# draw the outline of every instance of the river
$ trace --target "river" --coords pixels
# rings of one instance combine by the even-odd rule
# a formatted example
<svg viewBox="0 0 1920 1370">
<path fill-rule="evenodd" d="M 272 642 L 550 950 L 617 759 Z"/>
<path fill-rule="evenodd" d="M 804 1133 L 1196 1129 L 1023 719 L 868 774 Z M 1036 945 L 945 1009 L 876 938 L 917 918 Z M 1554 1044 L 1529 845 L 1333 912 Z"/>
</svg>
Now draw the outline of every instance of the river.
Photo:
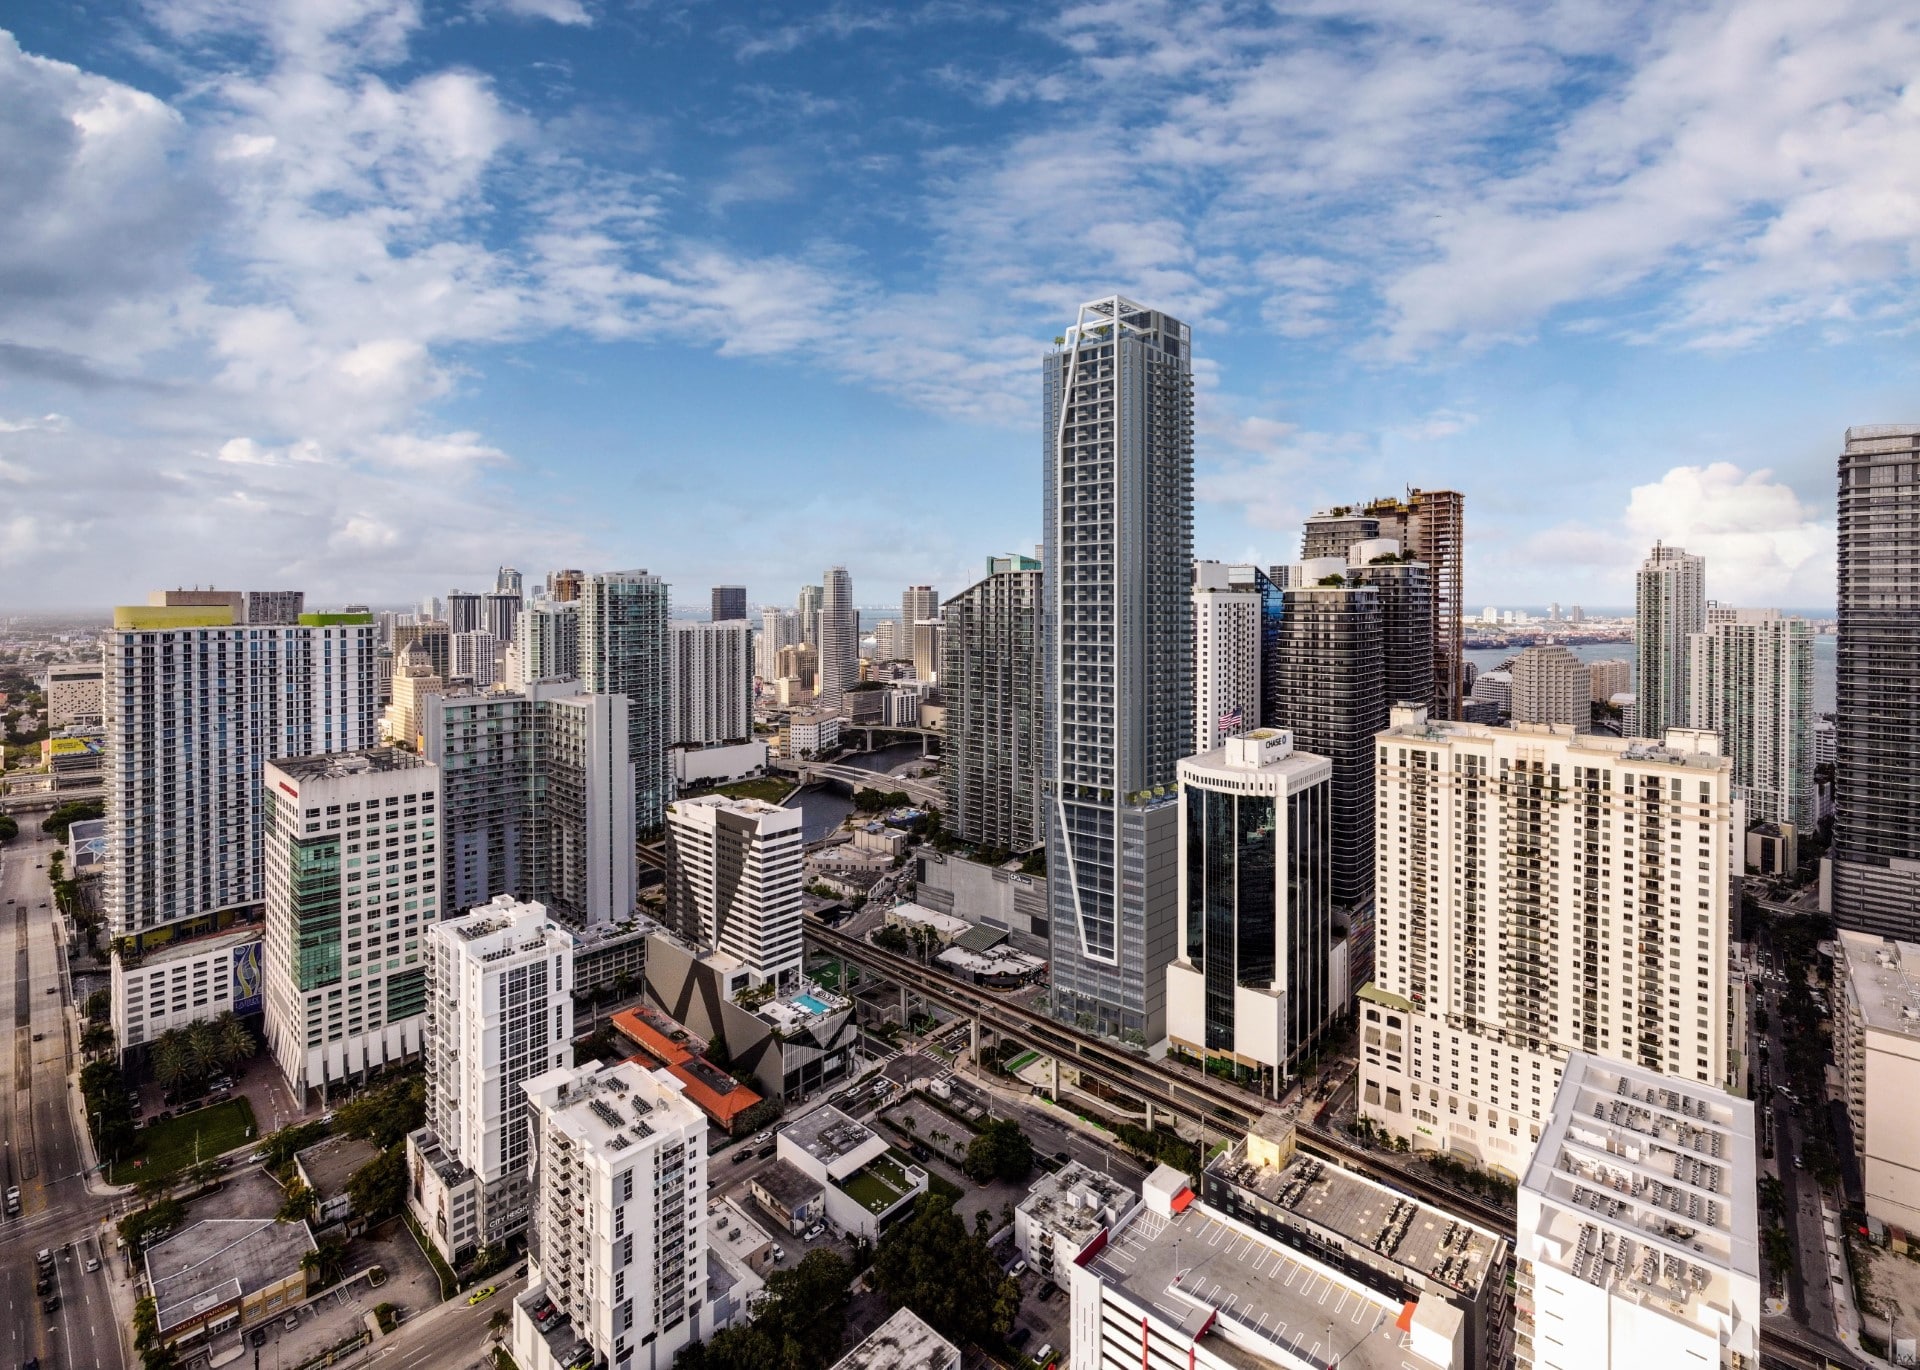
<svg viewBox="0 0 1920 1370">
<path fill-rule="evenodd" d="M 819 841 L 837 829 L 853 810 L 851 787 L 837 781 L 825 781 L 807 787 L 787 802 L 787 807 L 799 807 L 803 816 L 803 840 L 808 843 Z M 836 758 L 838 764 L 883 774 L 906 762 L 921 757 L 921 748 L 919 742 L 901 742 L 861 754 Z"/>
</svg>

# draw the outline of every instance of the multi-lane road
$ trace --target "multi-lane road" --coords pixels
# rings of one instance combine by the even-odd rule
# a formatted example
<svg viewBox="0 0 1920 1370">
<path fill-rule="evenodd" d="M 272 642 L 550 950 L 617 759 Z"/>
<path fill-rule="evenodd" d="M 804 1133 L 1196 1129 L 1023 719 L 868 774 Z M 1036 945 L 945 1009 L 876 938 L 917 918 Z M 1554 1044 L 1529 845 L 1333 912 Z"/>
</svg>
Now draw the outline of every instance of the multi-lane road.
<svg viewBox="0 0 1920 1370">
<path fill-rule="evenodd" d="M 69 994 L 45 864 L 57 845 L 24 822 L 19 838 L 0 850 L 0 966 L 10 959 L 12 975 L 0 974 L 0 1026 L 9 1028 L 0 1058 L 0 1162 L 5 1184 L 21 1190 L 21 1211 L 0 1223 L 0 1300 L 5 1308 L 0 1351 L 15 1366 L 37 1356 L 42 1367 L 125 1370 L 120 1324 L 108 1286 L 113 1251 L 100 1249 L 100 1223 L 110 1204 L 87 1190 L 83 1167 L 88 1164 L 70 1104 L 67 1081 L 78 1052 L 67 1011 Z M 53 1288 L 60 1301 L 57 1311 L 45 1312 L 36 1286 L 36 1253 L 43 1248 L 54 1254 Z"/>
</svg>

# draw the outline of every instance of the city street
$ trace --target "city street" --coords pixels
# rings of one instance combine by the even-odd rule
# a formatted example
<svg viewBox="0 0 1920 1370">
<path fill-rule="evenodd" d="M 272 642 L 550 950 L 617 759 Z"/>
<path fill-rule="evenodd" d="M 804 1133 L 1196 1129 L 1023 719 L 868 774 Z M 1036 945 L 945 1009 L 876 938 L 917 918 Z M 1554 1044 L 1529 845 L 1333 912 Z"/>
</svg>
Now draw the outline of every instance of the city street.
<svg viewBox="0 0 1920 1370">
<path fill-rule="evenodd" d="M 489 1343 L 488 1323 L 496 1311 L 511 1311 L 512 1301 L 527 1287 L 524 1275 L 510 1280 L 502 1278 L 495 1294 L 477 1304 L 469 1305 L 464 1294 L 401 1324 L 394 1332 L 345 1364 L 354 1367 L 379 1366 L 381 1370 L 467 1370 L 478 1365 L 492 1366 L 485 1354 Z M 510 1344 L 511 1329 L 502 1329 L 502 1344 Z"/>
<path fill-rule="evenodd" d="M 87 1191 L 81 1170 L 86 1161 L 68 1097 L 67 1079 L 78 1044 L 72 1040 L 46 864 L 57 844 L 38 833 L 38 814 L 23 817 L 20 836 L 0 851 L 0 948 L 11 948 L 14 974 L 4 978 L 0 1021 L 10 1021 L 0 1094 L 0 1136 L 4 1136 L 4 1184 L 21 1189 L 21 1213 L 0 1223 L 0 1293 L 6 1307 L 5 1354 L 17 1365 L 37 1355 L 43 1367 L 80 1367 L 123 1370 L 122 1313 L 116 1312 L 108 1284 L 112 1252 L 99 1249 L 99 1220 L 109 1212 L 110 1202 Z M 37 1250 L 53 1251 L 59 1310 L 45 1314 L 35 1288 Z"/>
</svg>

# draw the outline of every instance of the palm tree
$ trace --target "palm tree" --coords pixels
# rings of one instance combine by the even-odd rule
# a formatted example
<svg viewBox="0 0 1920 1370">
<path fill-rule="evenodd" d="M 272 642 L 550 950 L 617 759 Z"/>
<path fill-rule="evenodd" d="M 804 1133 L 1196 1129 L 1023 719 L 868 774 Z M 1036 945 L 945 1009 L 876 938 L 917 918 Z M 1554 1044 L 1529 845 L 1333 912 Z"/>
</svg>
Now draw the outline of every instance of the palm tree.
<svg viewBox="0 0 1920 1370">
<path fill-rule="evenodd" d="M 83 1050 L 90 1053 L 111 1051 L 114 1042 L 113 1029 L 105 1023 L 91 1022 L 84 1030 L 81 1040 Z"/>
<path fill-rule="evenodd" d="M 257 1051 L 257 1044 L 253 1035 L 233 1013 L 227 1012 L 215 1021 L 214 1027 L 217 1038 L 219 1064 L 229 1070 L 249 1060 Z"/>
<path fill-rule="evenodd" d="M 193 1074 L 193 1065 L 181 1032 L 177 1029 L 168 1029 L 155 1041 L 152 1051 L 152 1066 L 155 1077 L 164 1088 L 171 1090 L 183 1083 Z"/>
<path fill-rule="evenodd" d="M 219 1065 L 219 1036 L 211 1021 L 202 1019 L 189 1024 L 184 1030 L 186 1053 L 191 1064 L 191 1073 L 195 1078 L 203 1080 L 212 1075 Z"/>
</svg>

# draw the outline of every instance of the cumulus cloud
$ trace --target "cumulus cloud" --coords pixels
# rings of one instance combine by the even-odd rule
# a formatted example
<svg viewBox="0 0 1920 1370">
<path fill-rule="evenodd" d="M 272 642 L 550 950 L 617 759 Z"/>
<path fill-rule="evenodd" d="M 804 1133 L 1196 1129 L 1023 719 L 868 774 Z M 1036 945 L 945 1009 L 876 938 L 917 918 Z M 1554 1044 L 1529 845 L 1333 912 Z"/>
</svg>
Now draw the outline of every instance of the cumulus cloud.
<svg viewBox="0 0 1920 1370">
<path fill-rule="evenodd" d="M 1745 471 L 1728 461 L 1672 468 L 1657 482 L 1634 487 L 1625 516 L 1625 527 L 1644 546 L 1658 540 L 1706 557 L 1709 597 L 1745 606 L 1820 604 L 1831 596 L 1835 573 L 1833 524 L 1818 517 L 1790 487 L 1776 480 L 1770 470 Z"/>
</svg>

